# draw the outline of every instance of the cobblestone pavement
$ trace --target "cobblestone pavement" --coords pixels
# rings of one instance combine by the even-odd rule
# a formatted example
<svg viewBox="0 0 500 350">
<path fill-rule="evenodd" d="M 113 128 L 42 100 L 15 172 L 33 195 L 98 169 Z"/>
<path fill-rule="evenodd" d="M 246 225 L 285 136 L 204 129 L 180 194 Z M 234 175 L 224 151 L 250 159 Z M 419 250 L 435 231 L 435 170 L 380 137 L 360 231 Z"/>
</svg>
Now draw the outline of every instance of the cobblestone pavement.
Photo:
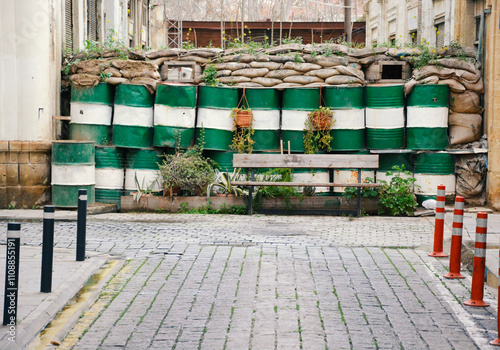
<svg viewBox="0 0 500 350">
<path fill-rule="evenodd" d="M 496 338 L 496 301 L 487 291 L 485 299 L 493 305 L 486 308 L 465 307 L 460 303 L 470 298 L 470 275 L 464 280 L 446 280 L 441 277 L 447 271 L 448 259 L 431 259 L 421 247 L 431 245 L 433 237 L 432 219 L 423 218 L 389 218 L 297 217 L 190 215 L 106 215 L 88 219 L 87 249 L 110 253 L 128 259 L 125 266 L 102 291 L 100 299 L 86 312 L 58 349 L 357 349 L 489 349 L 488 342 Z M 75 245 L 75 223 L 67 222 L 56 225 L 56 247 L 71 247 Z M 40 223 L 23 223 L 23 243 L 33 245 L 40 244 Z"/>
</svg>

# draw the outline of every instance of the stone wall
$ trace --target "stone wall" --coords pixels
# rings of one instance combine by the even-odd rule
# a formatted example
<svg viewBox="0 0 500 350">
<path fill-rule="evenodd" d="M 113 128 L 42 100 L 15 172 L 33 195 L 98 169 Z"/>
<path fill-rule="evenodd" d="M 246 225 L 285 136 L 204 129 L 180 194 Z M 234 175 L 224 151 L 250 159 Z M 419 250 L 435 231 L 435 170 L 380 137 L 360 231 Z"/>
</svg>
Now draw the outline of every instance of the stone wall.
<svg viewBox="0 0 500 350">
<path fill-rule="evenodd" d="M 0 141 L 0 208 L 21 208 L 30 209 L 34 206 L 42 205 L 50 200 L 51 142 L 29 141 Z"/>
</svg>

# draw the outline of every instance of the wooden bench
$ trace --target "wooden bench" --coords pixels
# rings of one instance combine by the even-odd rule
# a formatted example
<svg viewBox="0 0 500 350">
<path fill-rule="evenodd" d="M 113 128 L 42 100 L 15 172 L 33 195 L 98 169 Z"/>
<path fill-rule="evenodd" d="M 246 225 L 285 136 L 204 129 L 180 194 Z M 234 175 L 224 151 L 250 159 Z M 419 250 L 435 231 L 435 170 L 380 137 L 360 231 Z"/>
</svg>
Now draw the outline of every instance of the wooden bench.
<svg viewBox="0 0 500 350">
<path fill-rule="evenodd" d="M 361 214 L 361 198 L 360 194 L 361 188 L 380 186 L 377 184 L 361 182 L 361 169 L 377 169 L 379 166 L 379 155 L 355 155 L 333 154 L 324 155 L 312 154 L 233 154 L 233 168 L 247 168 L 251 169 L 251 174 L 250 181 L 233 181 L 233 185 L 240 186 L 249 187 L 248 206 L 248 212 L 250 216 L 253 212 L 252 205 L 253 186 L 283 186 L 300 187 L 304 186 L 327 187 L 357 187 L 357 209 L 347 212 L 355 212 L 358 218 Z M 255 169 L 260 169 L 263 168 L 285 168 L 298 169 L 302 168 L 321 169 L 358 169 L 358 183 L 342 183 L 326 182 L 320 183 L 298 182 L 273 182 L 255 181 Z M 334 213 L 337 210 L 327 210 Z"/>
</svg>

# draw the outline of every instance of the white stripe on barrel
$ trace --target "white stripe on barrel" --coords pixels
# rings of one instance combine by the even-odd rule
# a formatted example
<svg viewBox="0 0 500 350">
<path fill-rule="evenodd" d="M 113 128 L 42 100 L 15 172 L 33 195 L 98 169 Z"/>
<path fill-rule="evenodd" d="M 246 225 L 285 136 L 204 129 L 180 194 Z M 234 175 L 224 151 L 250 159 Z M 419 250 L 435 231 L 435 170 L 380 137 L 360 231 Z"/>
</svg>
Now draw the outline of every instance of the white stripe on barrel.
<svg viewBox="0 0 500 350">
<path fill-rule="evenodd" d="M 82 185 L 95 185 L 95 165 L 60 165 L 52 164 L 52 185 L 65 185 L 74 186 L 75 184 Z"/>
<path fill-rule="evenodd" d="M 280 110 L 253 110 L 253 126 L 252 124 L 254 130 L 279 130 L 280 126 Z"/>
<path fill-rule="evenodd" d="M 404 128 L 405 124 L 404 112 L 404 108 L 382 108 L 378 109 L 366 108 L 366 128 L 381 129 L 391 129 Z"/>
<path fill-rule="evenodd" d="M 446 107 L 429 108 L 407 107 L 407 127 L 410 128 L 420 127 L 429 128 L 448 128 L 448 108 Z"/>
<path fill-rule="evenodd" d="M 195 127 L 195 117 L 196 113 L 195 109 L 191 108 L 173 107 L 165 105 L 155 104 L 154 109 L 154 125 L 168 126 L 172 127 L 193 128 Z"/>
<path fill-rule="evenodd" d="M 153 108 L 145 107 L 134 107 L 122 105 L 116 105 L 115 103 L 114 110 L 113 124 L 116 125 L 141 126 L 144 127 L 153 127 Z"/>
<path fill-rule="evenodd" d="M 203 128 L 216 129 L 230 131 L 233 129 L 234 122 L 230 115 L 232 111 L 225 109 L 198 108 L 198 113 L 197 128 Z"/>
<path fill-rule="evenodd" d="M 104 125 L 111 125 L 112 119 L 113 107 L 107 105 L 71 102 L 70 112 L 71 118 L 70 124 L 81 124 Z"/>
<path fill-rule="evenodd" d="M 130 191 L 134 191 L 138 190 L 136 185 L 135 178 L 137 176 L 138 183 L 142 190 L 148 189 L 155 192 L 163 190 L 163 187 L 161 183 L 161 178 L 160 174 L 158 170 L 138 169 L 126 169 L 125 176 L 125 190 Z"/>
<path fill-rule="evenodd" d="M 348 109 L 346 110 L 334 110 L 333 118 L 335 122 L 332 127 L 332 129 L 338 129 L 359 130 L 365 128 L 365 109 Z"/>
<path fill-rule="evenodd" d="M 282 130 L 293 131 L 303 131 L 305 127 L 305 123 L 308 117 L 309 111 L 287 110 L 282 110 L 282 127 L 281 125 Z"/>
<path fill-rule="evenodd" d="M 123 187 L 125 171 L 124 169 L 108 168 L 96 168 L 96 180 L 95 185 L 96 189 L 122 189 Z"/>
<path fill-rule="evenodd" d="M 446 195 L 453 195 L 455 192 L 455 175 L 452 174 L 448 175 L 439 175 L 423 174 L 415 173 L 414 178 L 416 179 L 415 184 L 415 189 L 415 193 L 421 195 L 435 195 L 437 186 L 441 184 L 445 185 L 447 190 Z"/>
</svg>

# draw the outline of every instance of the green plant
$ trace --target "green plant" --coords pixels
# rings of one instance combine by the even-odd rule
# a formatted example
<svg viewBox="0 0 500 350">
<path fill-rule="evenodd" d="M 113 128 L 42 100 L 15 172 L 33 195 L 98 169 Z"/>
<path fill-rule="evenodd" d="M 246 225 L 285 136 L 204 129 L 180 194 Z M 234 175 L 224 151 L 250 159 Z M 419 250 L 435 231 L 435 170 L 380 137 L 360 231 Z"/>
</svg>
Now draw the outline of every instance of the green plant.
<svg viewBox="0 0 500 350">
<path fill-rule="evenodd" d="M 102 72 L 101 71 L 100 76 L 101 81 L 105 82 L 108 78 L 112 77 L 112 73 L 106 73 Z"/>
<path fill-rule="evenodd" d="M 203 77 L 202 80 L 204 81 L 206 85 L 213 86 L 217 86 L 221 85 L 220 82 L 217 78 L 217 71 L 216 67 L 212 64 L 208 64 L 203 73 Z"/>
<path fill-rule="evenodd" d="M 240 175 L 240 168 L 238 168 L 231 174 L 228 172 L 222 172 L 215 168 L 215 181 L 208 186 L 207 191 L 207 195 L 209 198 L 211 193 L 214 188 L 218 188 L 220 194 L 221 193 L 227 195 L 241 196 L 245 194 L 244 190 L 236 186 L 232 186 L 232 182 L 238 179 Z"/>
<path fill-rule="evenodd" d="M 331 132 L 331 128 L 335 121 L 333 117 L 333 111 L 328 107 L 321 107 L 309 113 L 304 126 L 304 149 L 306 154 L 313 154 L 320 150 L 330 151 L 331 149 L 330 143 L 332 139 Z"/>
<path fill-rule="evenodd" d="M 294 56 L 293 62 L 298 63 L 303 63 L 303 60 L 300 54 L 298 53 L 297 52 Z"/>
<path fill-rule="evenodd" d="M 137 173 L 135 173 L 134 179 L 137 191 L 137 192 L 133 193 L 133 198 L 136 203 L 139 203 L 142 196 L 145 195 L 150 195 L 154 193 L 153 189 L 156 184 L 158 184 L 159 179 L 157 179 L 146 186 L 145 182 L 146 178 L 144 177 L 142 180 L 142 184 L 140 184 L 138 179 L 137 177 Z"/>
<path fill-rule="evenodd" d="M 174 188 L 180 189 L 184 195 L 204 195 L 209 184 L 213 182 L 214 178 L 214 170 L 215 164 L 211 159 L 203 157 L 202 152 L 202 146 L 197 145 L 183 152 L 178 149 L 174 155 L 166 155 L 160 167 L 160 172 L 163 182 L 164 188 L 170 190 L 171 194 Z"/>
<path fill-rule="evenodd" d="M 414 193 L 415 182 L 415 178 L 411 177 L 411 172 L 405 170 L 404 165 L 400 166 L 394 166 L 392 171 L 387 172 L 386 175 L 390 176 L 394 175 L 389 183 L 385 181 L 380 181 L 379 194 L 379 213 L 394 216 L 413 215 L 414 212 L 418 205 Z"/>
<path fill-rule="evenodd" d="M 189 40 L 185 41 L 183 41 L 182 44 L 182 48 L 186 50 L 190 50 L 195 48 L 194 44 Z"/>
<path fill-rule="evenodd" d="M 326 46 L 325 48 L 324 46 L 323 52 L 323 56 L 328 57 L 332 56 L 333 55 L 333 51 L 331 47 L 330 46 Z"/>
<path fill-rule="evenodd" d="M 364 187 L 360 189 L 360 196 L 363 198 L 376 198 L 379 196 L 379 192 L 378 188 L 374 187 Z M 347 198 L 352 198 L 357 197 L 357 194 L 358 188 L 354 187 L 346 187 L 344 192 L 344 196 Z M 373 179 L 368 177 L 362 182 L 367 183 L 374 183 Z"/>
<path fill-rule="evenodd" d="M 230 145 L 230 149 L 239 153 L 252 153 L 254 141 L 252 139 L 255 132 L 253 128 L 253 116 L 252 112 L 250 108 L 233 108 L 230 117 L 234 120 L 232 132 L 233 131 L 232 145 Z M 248 126 L 241 126 L 243 120 L 244 115 L 247 115 L 249 119 L 248 122 Z"/>
<path fill-rule="evenodd" d="M 301 37 L 297 37 L 293 38 L 285 37 L 286 38 L 282 39 L 282 44 L 290 44 L 294 43 L 301 44 L 303 43 L 303 38 Z"/>
<path fill-rule="evenodd" d="M 12 210 L 16 208 L 16 203 L 13 201 L 9 203 L 7 208 L 10 210 Z"/>
<path fill-rule="evenodd" d="M 290 198 L 294 197 L 302 199 L 304 196 L 298 192 L 296 188 L 292 187 L 276 186 L 262 186 L 257 189 L 253 203 L 254 210 L 261 207 L 264 198 L 282 198 L 285 206 L 285 210 L 293 210 L 293 205 Z M 276 169 L 272 169 L 260 174 L 263 182 L 292 182 L 293 178 L 292 170 L 288 168 L 280 168 Z"/>
</svg>

